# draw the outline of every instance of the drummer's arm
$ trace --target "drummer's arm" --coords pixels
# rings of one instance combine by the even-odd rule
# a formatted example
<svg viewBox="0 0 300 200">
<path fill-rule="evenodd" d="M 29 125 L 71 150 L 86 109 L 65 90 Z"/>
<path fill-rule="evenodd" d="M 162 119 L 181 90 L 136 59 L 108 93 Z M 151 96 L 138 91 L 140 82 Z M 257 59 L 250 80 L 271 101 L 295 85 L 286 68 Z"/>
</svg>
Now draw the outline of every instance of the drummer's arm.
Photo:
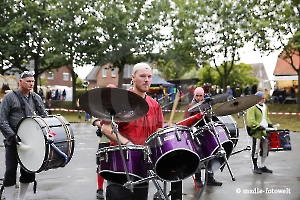
<svg viewBox="0 0 300 200">
<path fill-rule="evenodd" d="M 112 132 L 112 129 L 110 124 L 104 124 L 101 126 L 100 121 L 96 121 L 94 124 L 99 127 L 101 127 L 101 131 L 104 135 L 106 135 L 111 141 L 112 139 L 112 141 L 117 143 L 117 139 L 115 133 Z M 118 132 L 118 137 L 121 143 L 121 144 L 125 145 L 129 142 L 130 142 L 129 140 L 120 134 Z"/>
<path fill-rule="evenodd" d="M 8 140 L 13 136 L 16 134 L 13 130 L 9 124 L 8 119 L 9 121 L 9 117 L 10 111 L 9 109 L 10 107 L 8 103 L 10 101 L 5 98 L 4 97 L 1 103 L 0 110 L 0 130 L 5 138 L 7 140 Z"/>
</svg>

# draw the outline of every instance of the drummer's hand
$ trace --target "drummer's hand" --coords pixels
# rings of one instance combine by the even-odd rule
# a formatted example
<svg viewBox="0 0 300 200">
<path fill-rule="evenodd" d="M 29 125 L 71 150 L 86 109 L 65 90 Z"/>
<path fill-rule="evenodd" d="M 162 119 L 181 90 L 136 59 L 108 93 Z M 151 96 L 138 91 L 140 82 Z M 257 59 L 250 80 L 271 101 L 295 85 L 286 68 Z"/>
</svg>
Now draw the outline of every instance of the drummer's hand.
<svg viewBox="0 0 300 200">
<path fill-rule="evenodd" d="M 127 146 L 133 145 L 134 144 L 130 141 L 129 141 L 124 144 Z"/>
<path fill-rule="evenodd" d="M 172 122 L 167 122 L 165 127 L 172 127 Z"/>
<path fill-rule="evenodd" d="M 10 139 L 14 144 L 19 145 L 20 140 L 21 141 L 17 134 L 16 134 L 11 137 L 10 138 Z"/>
</svg>

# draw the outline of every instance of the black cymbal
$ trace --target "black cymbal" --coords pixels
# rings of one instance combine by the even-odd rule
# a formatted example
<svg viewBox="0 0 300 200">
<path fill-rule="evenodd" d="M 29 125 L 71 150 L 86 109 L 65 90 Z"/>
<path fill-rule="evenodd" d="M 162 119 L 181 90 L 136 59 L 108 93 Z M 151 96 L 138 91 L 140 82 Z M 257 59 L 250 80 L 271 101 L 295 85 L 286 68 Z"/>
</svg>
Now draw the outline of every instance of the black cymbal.
<svg viewBox="0 0 300 200">
<path fill-rule="evenodd" d="M 243 111 L 253 106 L 258 103 L 261 99 L 261 96 L 255 95 L 249 95 L 241 97 L 240 97 L 226 102 L 217 107 L 214 111 L 215 115 L 219 116 L 223 116 L 237 113 L 241 111 Z"/>
<path fill-rule="evenodd" d="M 79 102 L 80 106 L 83 110 L 91 115 L 100 119 L 108 120 L 110 121 L 112 116 L 114 116 L 114 121 L 119 122 L 127 122 L 138 119 L 144 116 L 148 112 L 149 108 L 148 103 L 140 96 L 132 92 L 123 89 L 113 88 L 96 88 L 98 89 L 93 89 L 86 92 L 80 96 Z"/>
<path fill-rule="evenodd" d="M 190 108 L 189 107 L 188 112 L 196 112 L 204 109 L 205 108 L 209 107 L 210 104 L 211 106 L 217 103 L 224 102 L 222 101 L 226 100 L 229 95 L 224 93 L 225 94 L 219 94 L 206 99 L 206 100 L 201 101 L 194 105 Z"/>
</svg>

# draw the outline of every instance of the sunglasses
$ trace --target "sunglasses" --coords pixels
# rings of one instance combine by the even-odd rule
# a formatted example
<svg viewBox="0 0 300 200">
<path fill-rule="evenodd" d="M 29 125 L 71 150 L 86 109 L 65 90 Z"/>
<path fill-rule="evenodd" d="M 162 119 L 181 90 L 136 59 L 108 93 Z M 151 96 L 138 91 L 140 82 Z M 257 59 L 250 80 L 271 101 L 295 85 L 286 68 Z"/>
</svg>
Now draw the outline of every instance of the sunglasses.
<svg viewBox="0 0 300 200">
<path fill-rule="evenodd" d="M 33 71 L 25 71 L 21 73 L 20 77 L 21 79 L 27 77 L 29 76 L 27 75 L 34 76 L 35 72 Z"/>
<path fill-rule="evenodd" d="M 194 95 L 197 97 L 202 97 L 204 95 Z"/>
</svg>

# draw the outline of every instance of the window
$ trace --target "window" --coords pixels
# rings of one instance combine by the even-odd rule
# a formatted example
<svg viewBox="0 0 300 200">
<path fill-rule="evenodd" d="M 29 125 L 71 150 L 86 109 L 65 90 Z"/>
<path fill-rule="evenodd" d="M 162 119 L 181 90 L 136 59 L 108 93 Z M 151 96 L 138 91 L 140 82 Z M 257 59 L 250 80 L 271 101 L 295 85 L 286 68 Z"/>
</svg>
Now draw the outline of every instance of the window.
<svg viewBox="0 0 300 200">
<path fill-rule="evenodd" d="M 112 68 L 111 71 L 111 75 L 112 77 L 116 77 L 116 72 L 115 68 Z"/>
<path fill-rule="evenodd" d="M 103 67 L 102 70 L 102 77 L 106 77 L 106 73 L 107 69 Z"/>
<path fill-rule="evenodd" d="M 49 80 L 53 80 L 54 79 L 54 75 L 53 72 L 48 72 L 48 78 Z"/>
<path fill-rule="evenodd" d="M 64 81 L 68 81 L 69 79 L 69 73 L 63 73 L 63 79 Z"/>
</svg>

